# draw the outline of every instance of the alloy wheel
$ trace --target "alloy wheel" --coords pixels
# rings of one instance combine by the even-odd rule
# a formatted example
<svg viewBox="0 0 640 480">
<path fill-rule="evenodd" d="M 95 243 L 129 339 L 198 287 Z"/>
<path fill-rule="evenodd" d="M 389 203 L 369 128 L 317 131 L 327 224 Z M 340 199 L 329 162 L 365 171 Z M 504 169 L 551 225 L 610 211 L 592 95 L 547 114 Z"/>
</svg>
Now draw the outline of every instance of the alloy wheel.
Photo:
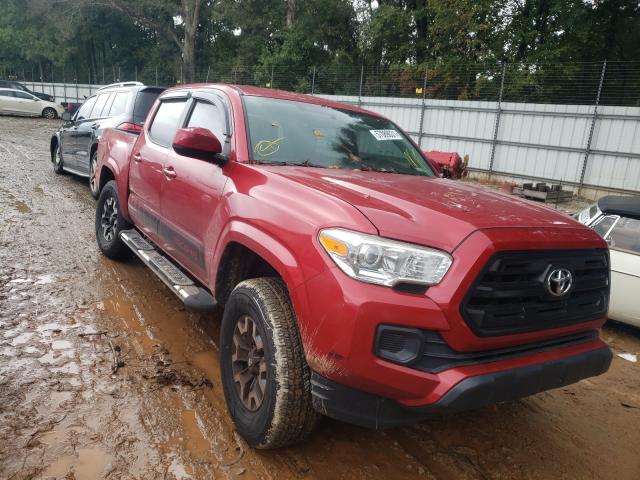
<svg viewBox="0 0 640 480">
<path fill-rule="evenodd" d="M 118 215 L 117 210 L 117 201 L 115 197 L 110 196 L 105 200 L 101 217 L 101 225 L 103 238 L 110 243 L 116 235 Z"/>
<path fill-rule="evenodd" d="M 62 158 L 61 149 L 59 145 L 57 145 L 56 148 L 55 157 L 54 161 L 56 166 L 59 166 L 61 163 L 62 162 Z"/>
<path fill-rule="evenodd" d="M 94 155 L 91 160 L 90 167 L 90 180 L 89 178 L 91 192 L 95 194 L 97 193 L 96 173 L 97 161 L 97 157 L 98 156 Z"/>
<path fill-rule="evenodd" d="M 264 398 L 267 382 L 267 364 L 265 358 L 263 338 L 256 323 L 249 315 L 244 315 L 237 321 L 233 335 L 232 370 L 237 394 L 246 408 L 251 411 L 259 410 Z"/>
</svg>

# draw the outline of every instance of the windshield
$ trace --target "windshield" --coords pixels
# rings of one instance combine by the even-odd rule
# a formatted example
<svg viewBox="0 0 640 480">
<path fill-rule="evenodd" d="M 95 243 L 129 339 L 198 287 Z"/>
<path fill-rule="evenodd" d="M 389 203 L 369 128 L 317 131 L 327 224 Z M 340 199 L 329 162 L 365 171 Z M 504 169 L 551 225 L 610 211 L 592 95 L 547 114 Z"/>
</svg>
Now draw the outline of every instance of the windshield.
<svg viewBox="0 0 640 480">
<path fill-rule="evenodd" d="M 324 106 L 292 101 L 250 96 L 244 96 L 247 117 L 252 161 L 259 163 L 281 165 L 291 164 L 314 167 L 367 170 L 416 175 L 434 176 L 433 172 L 415 146 L 388 120 L 370 115 Z"/>
</svg>

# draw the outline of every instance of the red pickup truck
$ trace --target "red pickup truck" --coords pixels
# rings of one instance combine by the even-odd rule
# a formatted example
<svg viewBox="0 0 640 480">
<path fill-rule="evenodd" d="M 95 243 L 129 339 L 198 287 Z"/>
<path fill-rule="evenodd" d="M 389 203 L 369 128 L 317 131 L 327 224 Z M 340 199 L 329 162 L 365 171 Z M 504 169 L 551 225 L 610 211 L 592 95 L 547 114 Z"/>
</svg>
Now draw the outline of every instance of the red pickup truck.
<svg viewBox="0 0 640 480">
<path fill-rule="evenodd" d="M 298 442 L 312 431 L 320 414 L 371 428 L 385 428 L 416 421 L 439 412 L 474 408 L 564 386 L 607 371 L 612 353 L 598 335 L 607 315 L 609 292 L 609 256 L 605 240 L 573 219 L 535 204 L 438 177 L 414 141 L 394 123 L 375 113 L 310 96 L 244 86 L 206 84 L 181 86 L 166 91 L 156 100 L 140 133 L 109 129 L 100 140 L 98 180 L 101 191 L 96 212 L 97 243 L 104 254 L 115 259 L 133 251 L 190 308 L 205 311 L 224 305 L 220 343 L 220 364 L 226 402 L 238 431 L 253 447 L 272 448 Z"/>
</svg>

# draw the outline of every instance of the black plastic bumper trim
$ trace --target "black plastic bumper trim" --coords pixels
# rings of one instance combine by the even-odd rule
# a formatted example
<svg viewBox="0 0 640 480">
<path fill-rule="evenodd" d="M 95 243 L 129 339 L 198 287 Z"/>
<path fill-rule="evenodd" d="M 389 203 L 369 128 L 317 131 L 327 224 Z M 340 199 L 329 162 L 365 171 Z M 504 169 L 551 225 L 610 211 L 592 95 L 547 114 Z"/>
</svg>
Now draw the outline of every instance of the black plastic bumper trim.
<svg viewBox="0 0 640 480">
<path fill-rule="evenodd" d="M 341 385 L 314 372 L 311 381 L 313 406 L 320 413 L 339 420 L 365 427 L 380 430 L 417 422 L 435 414 L 473 409 L 499 402 L 513 400 L 551 389 L 566 386 L 583 379 L 599 375 L 607 371 L 613 355 L 608 347 L 601 347 L 583 353 L 546 362 L 467 378 L 457 384 L 436 403 L 412 408 L 402 405 L 395 401 Z"/>
</svg>

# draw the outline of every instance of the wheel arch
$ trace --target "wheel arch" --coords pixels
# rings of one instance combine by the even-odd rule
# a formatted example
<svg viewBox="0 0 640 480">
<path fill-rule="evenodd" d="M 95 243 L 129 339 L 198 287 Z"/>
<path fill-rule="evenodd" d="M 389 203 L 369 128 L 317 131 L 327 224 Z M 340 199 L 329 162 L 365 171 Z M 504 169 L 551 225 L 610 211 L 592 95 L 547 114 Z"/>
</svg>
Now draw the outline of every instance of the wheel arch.
<svg viewBox="0 0 640 480">
<path fill-rule="evenodd" d="M 239 221 L 232 221 L 223 236 L 213 262 L 213 277 L 214 293 L 218 302 L 223 306 L 234 287 L 241 281 L 260 276 L 276 276 L 282 279 L 291 295 L 295 287 L 303 282 L 302 273 L 297 260 L 291 251 L 279 240 L 252 225 Z"/>
</svg>

